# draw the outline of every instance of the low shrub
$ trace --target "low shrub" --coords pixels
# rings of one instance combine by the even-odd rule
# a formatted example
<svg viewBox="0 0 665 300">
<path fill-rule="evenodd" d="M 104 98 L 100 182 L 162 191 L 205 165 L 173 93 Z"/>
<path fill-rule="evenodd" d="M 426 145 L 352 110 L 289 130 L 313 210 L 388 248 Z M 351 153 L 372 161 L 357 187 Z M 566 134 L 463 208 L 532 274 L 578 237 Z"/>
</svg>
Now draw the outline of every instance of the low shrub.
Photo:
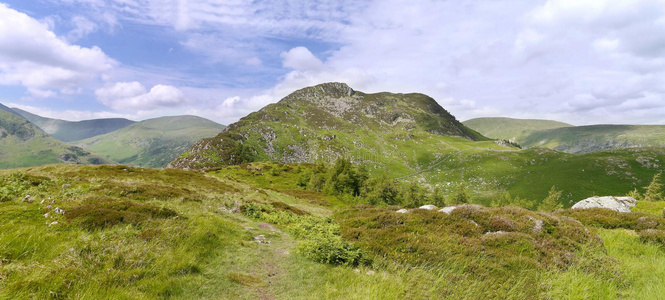
<svg viewBox="0 0 665 300">
<path fill-rule="evenodd" d="M 152 218 L 167 218 L 177 216 L 176 212 L 170 209 L 147 204 L 140 204 L 130 201 L 122 201 L 106 198 L 94 198 L 92 199 L 87 199 L 84 204 L 67 211 L 65 215 L 68 221 L 75 222 L 84 228 L 89 230 L 102 229 L 123 223 L 135 225 L 139 225 Z"/>
<path fill-rule="evenodd" d="M 659 245 L 665 248 L 665 230 L 648 229 L 638 232 L 638 233 L 640 240 L 641 241 L 647 243 L 651 243 Z"/>
<path fill-rule="evenodd" d="M 619 228 L 635 230 L 656 229 L 665 230 L 665 218 L 647 213 L 637 212 L 623 213 L 614 211 L 609 209 L 597 208 L 593 208 L 589 209 L 570 209 L 558 212 L 557 214 L 572 217 L 585 225 L 599 227 L 609 229 L 614 229 Z"/>
<path fill-rule="evenodd" d="M 399 214 L 394 211 L 368 206 L 360 206 L 344 210 L 335 214 L 334 218 L 340 223 L 342 238 L 354 243 L 375 259 L 388 259 L 403 264 L 418 266 L 441 265 L 463 265 L 463 270 L 479 276 L 512 276 L 516 270 L 524 270 L 549 267 L 568 268 L 577 261 L 579 249 L 591 249 L 602 254 L 603 250 L 602 241 L 574 219 L 543 212 L 537 213 L 518 207 L 489 208 L 476 205 L 463 205 L 448 214 L 435 211 L 417 209 L 404 214 Z"/>
<path fill-rule="evenodd" d="M 298 251 L 304 256 L 316 262 L 335 265 L 354 266 L 366 262 L 362 253 L 358 248 L 353 245 L 342 240 L 339 225 L 335 223 L 332 219 L 312 216 L 306 212 L 290 206 L 282 202 L 275 202 L 268 204 L 254 203 L 250 202 L 242 205 L 241 210 L 246 216 L 271 223 L 285 226 L 287 231 L 297 238 L 302 240 L 298 247 Z"/>
</svg>

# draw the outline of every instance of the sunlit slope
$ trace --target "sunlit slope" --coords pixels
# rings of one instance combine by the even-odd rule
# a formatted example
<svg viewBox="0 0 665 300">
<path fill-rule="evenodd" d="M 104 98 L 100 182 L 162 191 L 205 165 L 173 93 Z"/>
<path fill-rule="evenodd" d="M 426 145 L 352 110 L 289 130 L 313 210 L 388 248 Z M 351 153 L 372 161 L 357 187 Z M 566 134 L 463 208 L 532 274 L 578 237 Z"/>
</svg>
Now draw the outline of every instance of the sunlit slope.
<svg viewBox="0 0 665 300">
<path fill-rule="evenodd" d="M 142 121 L 110 133 L 79 141 L 73 143 L 105 156 L 117 162 L 134 166 L 153 167 L 162 167 L 174 159 L 196 142 L 203 138 L 214 136 L 223 130 L 224 126 L 203 118 L 192 116 L 176 116 L 172 117 L 163 117 Z"/>
</svg>

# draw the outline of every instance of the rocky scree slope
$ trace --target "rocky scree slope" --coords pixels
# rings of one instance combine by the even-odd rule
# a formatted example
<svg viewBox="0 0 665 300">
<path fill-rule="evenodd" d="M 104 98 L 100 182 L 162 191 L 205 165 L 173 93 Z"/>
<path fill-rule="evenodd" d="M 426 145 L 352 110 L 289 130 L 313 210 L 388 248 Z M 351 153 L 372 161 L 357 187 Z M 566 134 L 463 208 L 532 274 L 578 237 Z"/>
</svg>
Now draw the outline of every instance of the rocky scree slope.
<svg viewBox="0 0 665 300">
<path fill-rule="evenodd" d="M 208 168 L 254 161 L 277 161 L 287 163 L 324 161 L 328 162 L 344 156 L 356 162 L 370 162 L 386 165 L 395 164 L 399 167 L 415 170 L 430 162 L 443 149 L 454 148 L 453 144 L 488 139 L 463 125 L 429 96 L 415 93 L 409 94 L 379 93 L 369 94 L 354 90 L 344 83 L 326 83 L 296 91 L 281 100 L 247 116 L 229 126 L 216 137 L 202 140 L 167 166 L 187 169 Z"/>
</svg>

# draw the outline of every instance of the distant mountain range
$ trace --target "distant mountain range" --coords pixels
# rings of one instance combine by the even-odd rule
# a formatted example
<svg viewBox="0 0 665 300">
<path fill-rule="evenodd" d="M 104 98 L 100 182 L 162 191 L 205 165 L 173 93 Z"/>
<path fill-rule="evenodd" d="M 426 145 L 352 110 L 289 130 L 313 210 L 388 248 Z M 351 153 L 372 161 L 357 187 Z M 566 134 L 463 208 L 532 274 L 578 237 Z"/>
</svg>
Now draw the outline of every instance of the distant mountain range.
<svg viewBox="0 0 665 300">
<path fill-rule="evenodd" d="M 71 164 L 101 164 L 112 163 L 112 161 L 100 156 L 91 153 L 78 147 L 57 140 L 49 136 L 36 126 L 15 112 L 4 105 L 0 104 L 0 168 L 12 168 L 36 166 L 40 165 L 64 163 Z"/>
<path fill-rule="evenodd" d="M 120 163 L 135 166 L 152 167 L 156 168 L 165 166 L 169 162 L 173 160 L 199 140 L 216 135 L 225 128 L 225 126 L 200 117 L 192 116 L 175 116 L 173 117 L 162 117 L 138 122 L 124 128 L 115 131 L 79 141 L 72 142 L 83 148 L 105 156 L 114 161 Z"/>
<path fill-rule="evenodd" d="M 569 153 L 585 153 L 603 150 L 615 149 L 661 147 L 665 147 L 665 125 L 602 125 L 576 126 L 555 121 L 543 120 L 530 120 L 503 118 L 478 118 L 463 122 L 464 124 L 488 137 L 492 138 L 509 140 L 518 144 L 525 148 L 538 147 L 548 148 Z"/>
<path fill-rule="evenodd" d="M 189 116 L 164 117 L 137 122 L 126 119 L 97 119 L 74 122 L 42 117 L 16 108 L 9 108 L 0 104 L 0 168 L 13 168 L 62 163 L 97 164 L 119 163 L 143 167 L 162 167 L 200 139 L 218 134 L 225 126 L 199 117 Z"/>
<path fill-rule="evenodd" d="M 22 116 L 51 136 L 59 140 L 66 142 L 72 142 L 96 136 L 114 131 L 128 126 L 137 122 L 128 119 L 120 118 L 97 119 L 80 121 L 75 122 L 49 118 L 39 116 L 17 108 L 12 108 L 13 111 Z"/>
</svg>

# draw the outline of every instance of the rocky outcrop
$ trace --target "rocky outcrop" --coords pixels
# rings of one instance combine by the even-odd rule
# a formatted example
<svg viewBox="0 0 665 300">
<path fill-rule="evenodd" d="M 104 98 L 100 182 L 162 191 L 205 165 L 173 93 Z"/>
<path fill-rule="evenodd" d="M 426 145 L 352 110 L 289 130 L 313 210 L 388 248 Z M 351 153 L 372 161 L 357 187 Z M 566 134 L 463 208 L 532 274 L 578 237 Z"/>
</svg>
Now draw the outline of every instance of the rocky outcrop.
<svg viewBox="0 0 665 300">
<path fill-rule="evenodd" d="M 594 196 L 596 197 L 591 197 L 578 202 L 572 206 L 572 209 L 604 208 L 613 210 L 619 212 L 631 212 L 631 208 L 635 206 L 637 201 L 634 197 L 620 197 L 608 196 L 600 197 Z"/>
</svg>

